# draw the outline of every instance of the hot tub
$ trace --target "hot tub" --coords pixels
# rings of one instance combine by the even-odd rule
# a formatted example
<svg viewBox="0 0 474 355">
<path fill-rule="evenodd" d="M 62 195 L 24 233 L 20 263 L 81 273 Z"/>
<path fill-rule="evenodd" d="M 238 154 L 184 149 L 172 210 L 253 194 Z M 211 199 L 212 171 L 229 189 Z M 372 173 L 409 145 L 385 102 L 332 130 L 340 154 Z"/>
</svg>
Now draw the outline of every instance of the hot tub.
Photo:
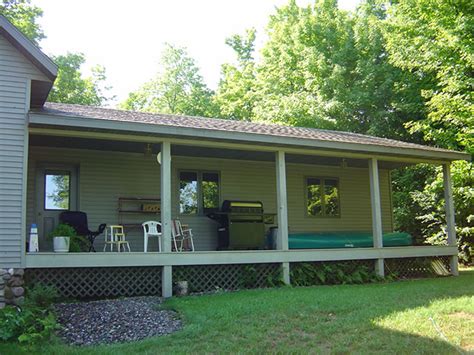
<svg viewBox="0 0 474 355">
<path fill-rule="evenodd" d="M 309 232 L 305 233 L 289 233 L 289 249 L 319 249 L 342 248 L 356 248 L 373 247 L 373 237 L 371 232 Z M 383 235 L 383 247 L 406 246 L 413 245 L 413 238 L 410 234 L 402 232 L 395 232 L 391 233 L 387 233 Z"/>
</svg>

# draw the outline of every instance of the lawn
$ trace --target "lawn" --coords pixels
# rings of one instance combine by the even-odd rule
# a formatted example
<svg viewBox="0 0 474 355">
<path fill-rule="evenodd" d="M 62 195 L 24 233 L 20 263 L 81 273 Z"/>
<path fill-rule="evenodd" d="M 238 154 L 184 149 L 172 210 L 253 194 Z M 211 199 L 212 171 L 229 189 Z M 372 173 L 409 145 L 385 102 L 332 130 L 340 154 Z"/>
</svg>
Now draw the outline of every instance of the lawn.
<svg viewBox="0 0 474 355">
<path fill-rule="evenodd" d="M 179 312 L 185 323 L 184 329 L 172 335 L 152 338 L 134 343 L 81 348 L 69 347 L 56 342 L 45 344 L 35 349 L 23 349 L 24 353 L 70 354 L 195 353 L 273 352 L 312 353 L 342 352 L 371 353 L 461 353 L 474 351 L 474 269 L 463 270 L 458 278 L 453 277 L 362 285 L 324 286 L 301 288 L 286 288 L 262 290 L 252 290 L 195 297 L 171 299 L 164 305 Z M 2 344 L 0 348 L 0 354 L 21 353 L 21 349 L 11 344 Z"/>
</svg>

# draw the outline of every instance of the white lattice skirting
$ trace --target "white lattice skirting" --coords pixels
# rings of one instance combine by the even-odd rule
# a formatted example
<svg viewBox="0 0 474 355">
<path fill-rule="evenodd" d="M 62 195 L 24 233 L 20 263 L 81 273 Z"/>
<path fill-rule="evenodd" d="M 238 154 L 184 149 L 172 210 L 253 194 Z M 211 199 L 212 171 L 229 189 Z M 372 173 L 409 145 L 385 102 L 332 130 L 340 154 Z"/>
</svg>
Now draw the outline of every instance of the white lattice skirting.
<svg viewBox="0 0 474 355">
<path fill-rule="evenodd" d="M 63 297 L 80 299 L 148 295 L 161 295 L 161 288 L 162 267 L 111 267 L 67 268 L 43 268 L 25 269 L 25 279 L 28 284 L 38 283 L 55 286 Z M 263 263 L 261 264 L 233 264 L 173 266 L 172 271 L 173 282 L 187 281 L 191 292 L 204 292 L 222 289 L 229 290 L 270 287 L 281 285 L 282 275 L 281 263 Z M 401 258 L 385 259 L 386 274 L 401 278 L 414 278 L 450 275 L 449 256 L 435 256 L 431 257 Z M 337 261 L 315 262 L 310 264 L 344 264 L 346 272 L 350 273 L 354 269 L 362 265 L 372 272 L 374 268 L 374 260 L 349 260 L 345 261 Z M 298 268 L 302 263 L 291 263 L 290 269 Z"/>
</svg>

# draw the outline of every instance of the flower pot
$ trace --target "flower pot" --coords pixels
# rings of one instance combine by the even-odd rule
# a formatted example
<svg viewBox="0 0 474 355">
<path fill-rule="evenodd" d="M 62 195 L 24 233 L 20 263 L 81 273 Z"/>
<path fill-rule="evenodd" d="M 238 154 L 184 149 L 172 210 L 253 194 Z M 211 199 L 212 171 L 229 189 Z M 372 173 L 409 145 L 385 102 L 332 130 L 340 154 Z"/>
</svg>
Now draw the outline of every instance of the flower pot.
<svg viewBox="0 0 474 355">
<path fill-rule="evenodd" d="M 69 252 L 70 241 L 70 237 L 58 236 L 53 238 L 54 252 Z"/>
</svg>

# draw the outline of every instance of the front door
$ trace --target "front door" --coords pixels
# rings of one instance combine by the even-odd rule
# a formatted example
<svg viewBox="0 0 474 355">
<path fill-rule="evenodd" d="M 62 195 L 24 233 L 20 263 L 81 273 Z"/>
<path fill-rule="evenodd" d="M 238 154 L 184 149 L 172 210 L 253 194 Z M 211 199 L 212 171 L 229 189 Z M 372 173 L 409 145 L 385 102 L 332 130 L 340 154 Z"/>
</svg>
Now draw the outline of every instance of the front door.
<svg viewBox="0 0 474 355">
<path fill-rule="evenodd" d="M 38 226 L 38 230 L 40 246 L 40 250 L 51 250 L 52 246 L 52 242 L 48 242 L 48 236 L 51 232 L 58 224 L 59 216 L 61 212 L 71 210 L 73 211 L 78 209 L 77 198 L 77 168 L 73 166 L 54 164 L 49 164 L 38 167 L 36 178 L 37 193 L 36 200 L 36 222 Z"/>
</svg>

